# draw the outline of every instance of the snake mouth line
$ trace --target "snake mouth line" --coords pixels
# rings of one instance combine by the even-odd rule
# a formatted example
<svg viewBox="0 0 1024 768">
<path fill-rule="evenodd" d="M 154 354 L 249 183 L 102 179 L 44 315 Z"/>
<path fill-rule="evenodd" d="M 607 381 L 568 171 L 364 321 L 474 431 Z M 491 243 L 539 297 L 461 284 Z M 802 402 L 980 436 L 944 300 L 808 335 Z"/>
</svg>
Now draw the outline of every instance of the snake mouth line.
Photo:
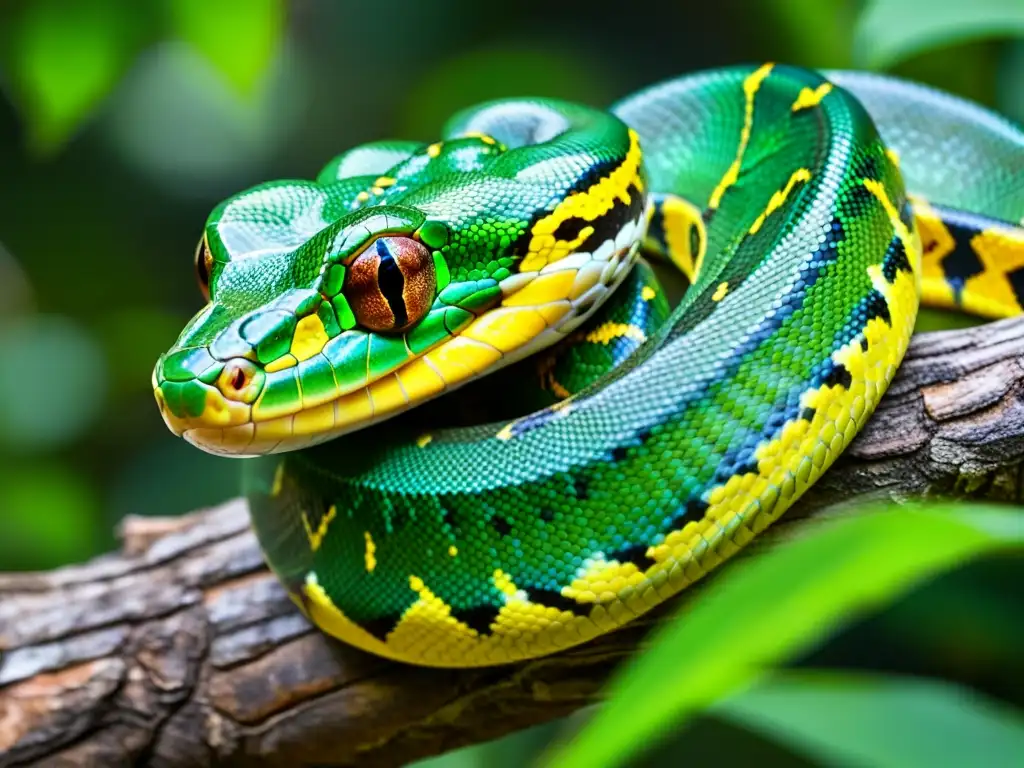
<svg viewBox="0 0 1024 768">
<path fill-rule="evenodd" d="M 313 407 L 263 421 L 252 421 L 252 407 L 243 403 L 217 404 L 219 408 L 237 408 L 232 426 L 195 426 L 170 415 L 157 389 L 157 399 L 169 428 L 197 447 L 209 453 L 242 458 L 307 448 L 384 420 L 405 409 L 451 391 L 483 375 L 513 363 L 566 337 L 588 319 L 627 275 L 636 258 L 646 222 L 646 212 L 591 252 L 576 252 L 535 272 L 515 274 L 500 283 L 503 296 L 500 305 L 481 315 L 463 331 L 393 371 L 360 388 Z"/>
</svg>

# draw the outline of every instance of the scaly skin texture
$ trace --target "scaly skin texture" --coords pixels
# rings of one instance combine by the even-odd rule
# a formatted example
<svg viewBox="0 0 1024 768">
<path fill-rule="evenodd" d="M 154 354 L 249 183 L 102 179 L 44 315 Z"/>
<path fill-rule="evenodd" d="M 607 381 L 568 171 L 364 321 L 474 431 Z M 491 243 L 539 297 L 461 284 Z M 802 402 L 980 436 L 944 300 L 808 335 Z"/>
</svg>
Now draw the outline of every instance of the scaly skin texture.
<svg viewBox="0 0 1024 768">
<path fill-rule="evenodd" d="M 712 70 L 654 86 L 604 112 L 562 102 L 530 100 L 487 103 L 455 117 L 439 143 L 376 142 L 332 160 L 316 182 L 272 182 L 229 199 L 211 214 L 197 259 L 212 298 L 153 373 L 157 399 L 169 427 L 209 452 L 261 457 L 245 462 L 245 485 L 256 531 L 269 562 L 306 614 L 326 632 L 382 656 L 435 666 L 479 666 L 538 656 L 585 641 L 630 620 L 703 576 L 776 519 L 828 468 L 872 413 L 907 349 L 922 290 L 928 300 L 996 317 L 1020 311 L 1024 266 L 1024 137 L 1017 127 L 960 100 L 887 78 L 768 65 Z M 521 365 L 475 385 L 516 417 L 469 427 L 423 428 L 465 400 L 465 389 L 407 415 L 405 410 L 558 342 L 525 378 Z M 646 264 L 629 273 L 640 245 L 674 263 L 692 284 L 672 312 Z M 324 442 L 401 412 L 385 426 Z M 953 151 L 921 150 L 931 137 Z"/>
</svg>

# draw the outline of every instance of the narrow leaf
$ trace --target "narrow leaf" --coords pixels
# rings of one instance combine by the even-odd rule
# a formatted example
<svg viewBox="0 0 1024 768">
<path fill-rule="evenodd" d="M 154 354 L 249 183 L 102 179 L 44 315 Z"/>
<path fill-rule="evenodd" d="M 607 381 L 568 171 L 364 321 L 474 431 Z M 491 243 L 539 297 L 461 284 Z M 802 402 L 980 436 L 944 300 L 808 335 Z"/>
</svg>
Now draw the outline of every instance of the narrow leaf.
<svg viewBox="0 0 1024 768">
<path fill-rule="evenodd" d="M 986 37 L 1003 37 L 1024 36 L 1024 3 L 1019 0 L 972 0 L 968 2 L 932 2 L 927 4 L 911 0 L 872 0 L 866 6 L 857 24 L 855 32 L 855 62 L 861 67 L 884 68 L 929 49 Z"/>
<path fill-rule="evenodd" d="M 279 49 L 284 26 L 285 10 L 283 0 L 165 0 L 172 30 L 207 59 L 240 94 L 250 95 L 261 80 Z"/>
<path fill-rule="evenodd" d="M 825 765 L 870 765 L 876 768 L 901 768 L 915 765 L 936 768 L 976 765 L 1012 765 L 1024 758 L 1024 721 L 1019 714 L 958 686 L 931 680 L 841 673 L 792 672 L 773 675 L 742 694 L 725 700 L 714 708 L 714 714 L 768 737 Z"/>
<path fill-rule="evenodd" d="M 620 671 L 607 690 L 610 700 L 569 746 L 553 756 L 552 765 L 591 768 L 620 765 L 650 745 L 656 738 L 722 697 L 750 684 L 766 670 L 818 642 L 843 623 L 869 609 L 889 603 L 916 584 L 982 553 L 1024 545 L 1024 513 L 1013 508 L 976 507 L 908 508 L 862 514 L 819 527 L 811 534 L 726 570 L 709 590 L 657 633 L 651 648 Z"/>
</svg>

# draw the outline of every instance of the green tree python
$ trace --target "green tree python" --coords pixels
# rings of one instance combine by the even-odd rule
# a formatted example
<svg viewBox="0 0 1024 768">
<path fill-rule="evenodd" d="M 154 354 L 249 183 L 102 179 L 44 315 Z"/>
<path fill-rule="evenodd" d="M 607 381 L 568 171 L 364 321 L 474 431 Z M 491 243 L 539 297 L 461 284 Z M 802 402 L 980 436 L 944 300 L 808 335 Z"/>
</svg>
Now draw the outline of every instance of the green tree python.
<svg viewBox="0 0 1024 768">
<path fill-rule="evenodd" d="M 332 160 L 314 180 L 269 181 L 228 199 L 212 211 L 196 254 L 196 269 L 207 303 L 158 362 L 152 380 L 168 428 L 206 452 L 241 457 L 253 524 L 268 562 L 303 612 L 325 632 L 375 654 L 416 664 L 455 667 L 489 665 L 550 654 L 614 629 L 669 598 L 731 556 L 781 515 L 835 460 L 873 412 L 908 348 L 920 300 L 993 318 L 1017 314 L 1024 299 L 1024 134 L 1017 125 L 976 105 L 923 86 L 883 76 L 767 64 L 700 72 L 649 87 L 605 111 L 558 100 L 523 99 L 488 102 L 454 116 L 437 143 L 390 141 L 361 145 Z M 643 256 L 678 267 L 690 285 L 673 309 Z M 453 425 L 462 395 L 472 391 L 496 408 Z"/>
</svg>

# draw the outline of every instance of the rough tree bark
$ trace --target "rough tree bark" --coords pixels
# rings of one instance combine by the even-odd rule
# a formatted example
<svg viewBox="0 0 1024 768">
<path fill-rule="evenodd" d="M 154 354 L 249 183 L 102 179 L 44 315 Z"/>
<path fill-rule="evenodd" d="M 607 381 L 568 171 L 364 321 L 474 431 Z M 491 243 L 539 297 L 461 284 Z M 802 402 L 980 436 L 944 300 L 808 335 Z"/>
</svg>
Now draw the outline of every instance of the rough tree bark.
<svg viewBox="0 0 1024 768">
<path fill-rule="evenodd" d="M 0 765 L 126 765 L 192 766 L 219 763 L 274 766 L 323 765 L 396 765 L 561 716 L 594 700 L 608 672 L 640 642 L 658 614 L 594 642 L 550 658 L 500 668 L 466 671 L 420 669 L 381 660 L 327 639 L 309 626 L 264 568 L 241 500 L 176 520 L 132 519 L 123 526 L 124 551 L 85 564 L 48 573 L 0 575 Z M 946 495 L 1020 500 L 1024 451 L 1024 318 L 962 331 L 927 334 L 915 339 L 899 376 L 864 432 L 814 490 L 747 551 L 754 553 L 802 531 L 841 502 Z M 714 576 L 679 598 L 693 600 Z"/>
</svg>

